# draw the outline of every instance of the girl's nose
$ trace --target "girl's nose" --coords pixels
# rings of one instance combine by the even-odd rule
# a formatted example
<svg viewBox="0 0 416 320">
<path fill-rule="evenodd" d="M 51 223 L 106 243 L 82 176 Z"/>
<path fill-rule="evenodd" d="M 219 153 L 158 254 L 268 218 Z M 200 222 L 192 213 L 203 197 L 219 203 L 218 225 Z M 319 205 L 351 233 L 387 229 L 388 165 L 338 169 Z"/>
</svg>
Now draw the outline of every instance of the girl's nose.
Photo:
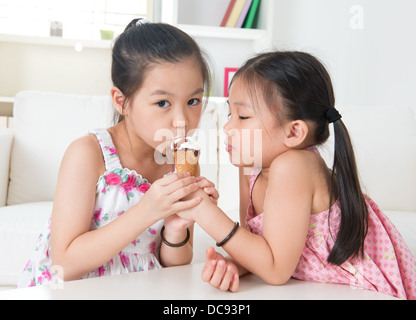
<svg viewBox="0 0 416 320">
<path fill-rule="evenodd" d="M 225 134 L 229 136 L 230 134 L 231 129 L 232 131 L 231 119 L 229 119 L 227 123 L 224 125 L 223 130 Z"/>
<path fill-rule="evenodd" d="M 173 128 L 177 131 L 174 133 L 176 137 L 182 137 L 186 136 L 187 120 L 185 117 L 178 117 L 173 120 Z"/>
</svg>

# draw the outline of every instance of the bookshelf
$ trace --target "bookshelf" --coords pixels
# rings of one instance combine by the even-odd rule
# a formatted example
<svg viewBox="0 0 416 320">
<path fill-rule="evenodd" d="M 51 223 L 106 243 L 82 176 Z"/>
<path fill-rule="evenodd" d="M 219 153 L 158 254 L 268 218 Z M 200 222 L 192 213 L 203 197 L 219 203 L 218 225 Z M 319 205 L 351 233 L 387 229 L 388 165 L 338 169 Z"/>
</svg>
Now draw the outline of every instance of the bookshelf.
<svg viewBox="0 0 416 320">
<path fill-rule="evenodd" d="M 191 35 L 197 38 L 224 39 L 246 41 L 251 43 L 255 51 L 259 51 L 266 47 L 270 46 L 272 40 L 274 0 L 261 0 L 257 15 L 257 24 L 255 29 L 250 29 L 223 27 L 220 26 L 231 0 L 166 0 L 162 1 L 163 12 L 162 13 L 162 21 L 176 25 Z"/>
<path fill-rule="evenodd" d="M 220 27 L 231 0 L 158 0 L 161 7 L 161 12 L 160 21 L 175 25 L 192 36 L 209 56 L 212 75 L 212 86 L 211 95 L 216 96 L 223 96 L 227 76 L 226 70 L 240 67 L 245 61 L 256 53 L 264 51 L 273 47 L 273 20 L 275 0 L 261 0 L 257 15 L 255 29 L 251 29 L 224 27 Z"/>
</svg>

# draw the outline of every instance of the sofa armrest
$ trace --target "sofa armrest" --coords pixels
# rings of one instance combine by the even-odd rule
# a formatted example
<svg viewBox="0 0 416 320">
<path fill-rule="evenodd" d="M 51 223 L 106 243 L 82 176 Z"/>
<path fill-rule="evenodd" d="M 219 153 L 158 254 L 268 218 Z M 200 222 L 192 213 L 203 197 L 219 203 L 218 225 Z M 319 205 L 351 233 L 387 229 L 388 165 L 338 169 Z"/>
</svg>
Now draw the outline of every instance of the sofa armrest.
<svg viewBox="0 0 416 320">
<path fill-rule="evenodd" d="M 13 130 L 9 129 L 0 129 L 0 146 L 1 150 L 0 155 L 0 207 L 5 206 L 7 197 L 9 181 L 10 161 L 11 149 L 14 135 L 13 134 Z"/>
</svg>

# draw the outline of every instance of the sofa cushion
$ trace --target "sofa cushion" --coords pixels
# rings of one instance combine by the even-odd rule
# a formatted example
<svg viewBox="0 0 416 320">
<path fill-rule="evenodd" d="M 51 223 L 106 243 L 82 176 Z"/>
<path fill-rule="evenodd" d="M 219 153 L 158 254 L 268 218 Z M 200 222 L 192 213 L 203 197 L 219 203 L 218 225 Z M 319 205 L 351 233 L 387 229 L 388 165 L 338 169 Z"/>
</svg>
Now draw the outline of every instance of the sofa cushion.
<svg viewBox="0 0 416 320">
<path fill-rule="evenodd" d="M 9 190 L 7 204 L 12 205 L 24 203 L 53 200 L 58 172 L 62 157 L 70 142 L 86 133 L 90 129 L 110 126 L 113 110 L 111 99 L 104 96 L 98 97 L 56 94 L 30 91 L 18 93 L 15 99 L 14 110 L 14 141 L 11 156 L 11 166 Z"/>
<path fill-rule="evenodd" d="M 13 138 L 13 131 L 10 129 L 0 129 L 0 144 L 1 148 L 0 155 L 0 207 L 5 205 L 7 197 L 8 188 L 9 180 L 10 156 L 10 152 L 12 144 Z"/>
<path fill-rule="evenodd" d="M 197 132 L 198 132 L 198 143 L 201 149 L 201 153 L 199 161 L 201 172 L 201 176 L 205 177 L 214 183 L 218 187 L 219 172 L 218 167 L 219 158 L 218 157 L 218 115 L 217 111 L 220 107 L 224 100 L 223 98 L 211 97 L 208 101 L 208 105 L 204 108 Z"/>
<path fill-rule="evenodd" d="M 35 248 L 37 240 L 40 234 L 46 226 L 50 215 L 52 211 L 52 202 L 40 202 L 4 207 L 0 207 L 0 258 L 0 285 L 15 285 L 28 260 L 31 256 Z"/>
</svg>

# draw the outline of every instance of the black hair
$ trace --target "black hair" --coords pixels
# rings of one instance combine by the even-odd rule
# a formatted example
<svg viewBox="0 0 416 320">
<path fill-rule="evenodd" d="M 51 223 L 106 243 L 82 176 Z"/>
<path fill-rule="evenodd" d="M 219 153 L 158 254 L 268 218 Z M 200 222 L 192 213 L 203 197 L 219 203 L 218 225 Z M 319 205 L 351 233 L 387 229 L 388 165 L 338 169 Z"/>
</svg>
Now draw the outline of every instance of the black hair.
<svg viewBox="0 0 416 320">
<path fill-rule="evenodd" d="M 335 98 L 332 84 L 329 74 L 321 62 L 310 54 L 302 52 L 271 52 L 261 54 L 247 61 L 244 65 L 236 74 L 233 80 L 242 79 L 247 85 L 253 98 L 260 88 L 263 95 L 263 99 L 280 125 L 284 121 L 304 120 L 311 124 L 310 132 L 314 145 L 322 145 L 330 136 L 329 123 L 326 116 L 327 112 L 335 106 Z M 363 249 L 368 227 L 368 211 L 364 196 L 361 189 L 354 152 L 348 131 L 341 119 L 334 122 L 334 136 L 335 142 L 334 159 L 330 189 L 330 196 L 329 211 L 337 191 L 341 210 L 341 218 L 340 229 L 336 237 L 334 246 L 328 258 L 328 262 L 335 265 L 340 265 L 349 259 L 359 256 L 363 259 Z M 329 212 L 328 223 L 332 212 Z"/>
<path fill-rule="evenodd" d="M 146 73 L 152 66 L 164 62 L 179 63 L 188 58 L 194 58 L 199 64 L 204 83 L 204 91 L 208 95 L 210 91 L 210 74 L 208 64 L 203 52 L 195 41 L 187 34 L 181 30 L 168 24 L 160 23 L 141 22 L 142 19 L 134 19 L 128 25 L 122 34 L 115 41 L 112 52 L 112 81 L 114 86 L 121 90 L 125 98 L 125 102 L 131 99 L 140 88 Z M 121 115 L 117 122 L 121 121 L 123 117 Z"/>
</svg>

